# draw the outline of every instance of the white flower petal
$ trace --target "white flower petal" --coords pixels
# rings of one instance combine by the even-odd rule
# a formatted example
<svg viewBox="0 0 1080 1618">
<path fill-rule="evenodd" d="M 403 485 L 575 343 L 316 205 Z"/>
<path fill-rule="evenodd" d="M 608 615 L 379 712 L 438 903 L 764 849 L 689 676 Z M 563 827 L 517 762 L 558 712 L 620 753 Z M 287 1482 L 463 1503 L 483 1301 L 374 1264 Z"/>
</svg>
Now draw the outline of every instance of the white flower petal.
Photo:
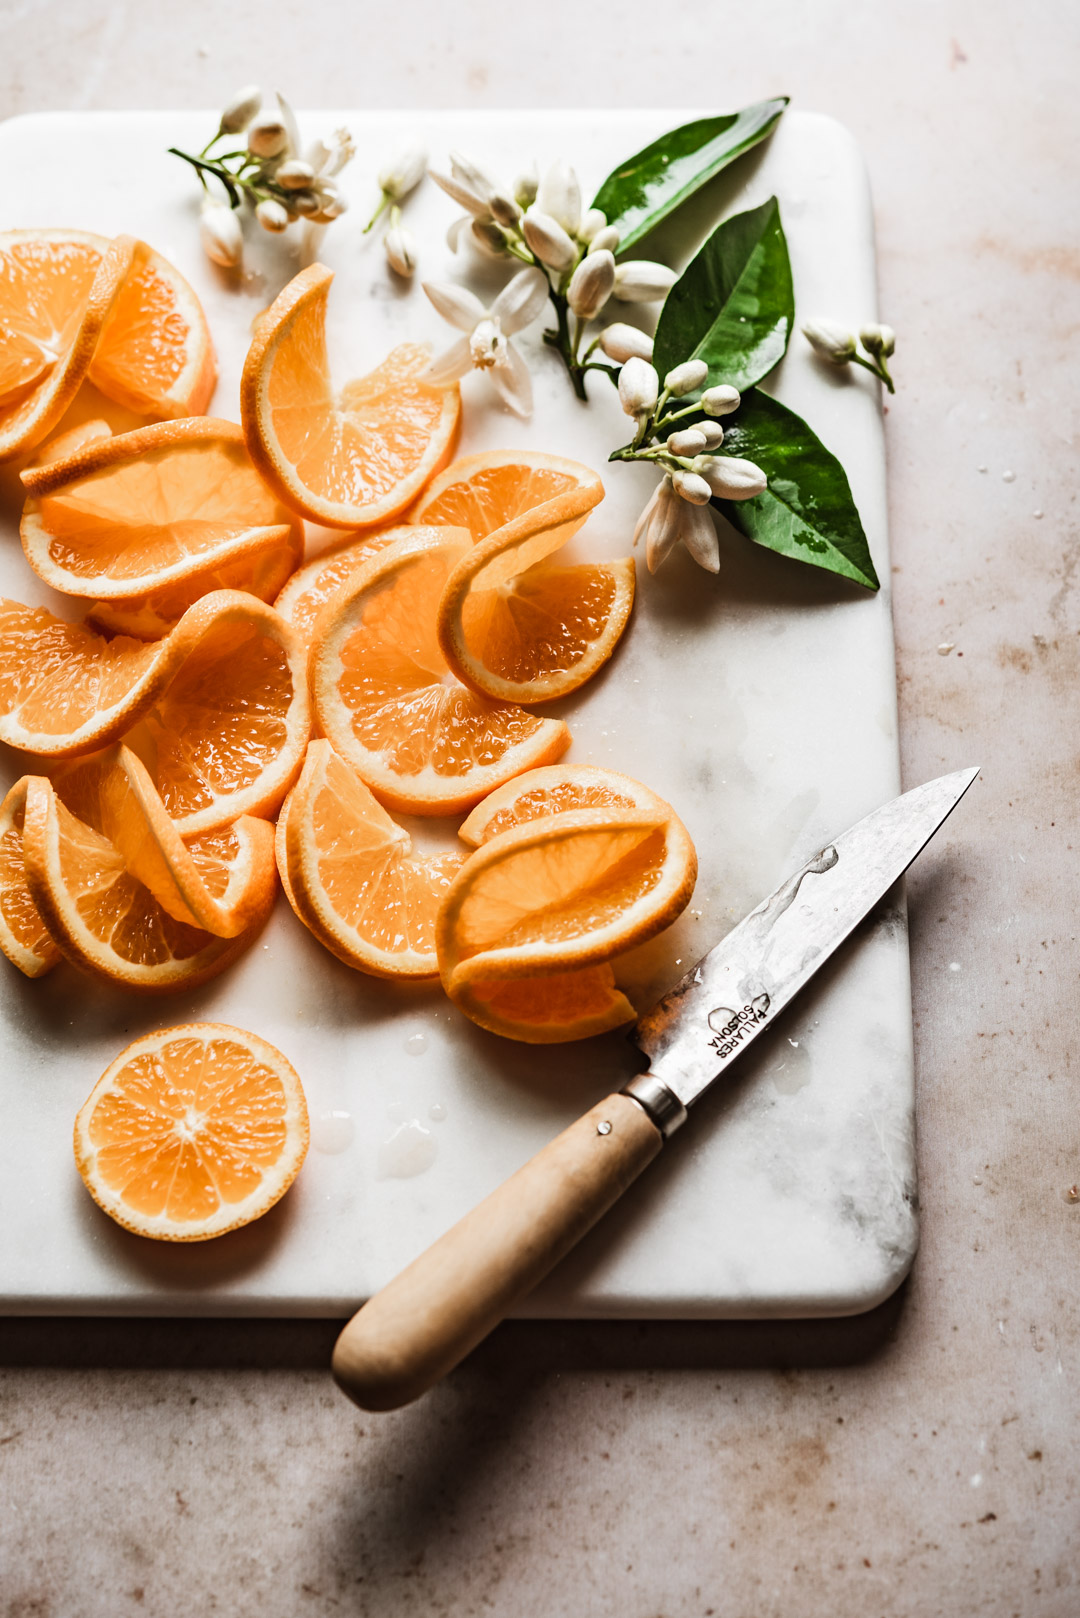
<svg viewBox="0 0 1080 1618">
<path fill-rule="evenodd" d="M 522 417 L 530 417 L 533 406 L 533 393 L 531 379 L 526 363 L 513 341 L 507 341 L 505 347 L 505 363 L 489 371 L 488 375 L 506 404 Z"/>
<path fill-rule="evenodd" d="M 456 151 L 450 153 L 451 172 L 456 181 L 467 188 L 487 205 L 492 195 L 498 188 L 483 171 L 462 154 Z"/>
<path fill-rule="evenodd" d="M 650 524 L 659 499 L 660 493 L 664 483 L 660 482 L 656 486 L 651 496 L 639 516 L 635 526 L 632 543 L 635 547 Z"/>
<path fill-rule="evenodd" d="M 296 119 L 291 106 L 279 90 L 274 90 L 282 121 L 287 131 L 290 153 L 295 154 L 300 151 L 300 138 Z"/>
<path fill-rule="evenodd" d="M 485 218 L 490 215 L 486 200 L 458 181 L 434 169 L 429 168 L 428 173 L 431 179 L 448 195 L 474 217 Z"/>
<path fill-rule="evenodd" d="M 719 546 L 716 529 L 708 506 L 690 505 L 684 502 L 682 521 L 680 525 L 680 538 L 693 559 L 708 572 L 717 573 L 720 567 Z"/>
<path fill-rule="evenodd" d="M 420 375 L 420 380 L 437 387 L 445 387 L 464 376 L 472 367 L 472 355 L 469 337 L 461 337 L 448 350 L 436 357 Z"/>
<path fill-rule="evenodd" d="M 456 253 L 460 250 L 462 232 L 471 226 L 472 221 L 470 215 L 463 215 L 455 219 L 448 228 L 446 235 L 447 245 L 452 252 Z"/>
<path fill-rule="evenodd" d="M 646 560 L 649 571 L 655 573 L 677 543 L 680 537 L 683 514 L 693 509 L 680 500 L 674 491 L 669 477 L 665 477 L 658 489 L 656 501 L 650 520 L 643 531 L 646 545 Z"/>
<path fill-rule="evenodd" d="M 541 182 L 537 194 L 537 205 L 540 210 L 552 217 L 572 236 L 577 234 L 581 221 L 581 197 L 580 186 L 574 169 L 561 159 L 548 169 Z"/>
<path fill-rule="evenodd" d="M 549 292 L 549 283 L 546 276 L 538 268 L 529 267 L 522 270 L 511 279 L 498 295 L 491 308 L 491 315 L 500 321 L 503 332 L 508 336 L 522 329 L 536 319 L 546 303 Z"/>
<path fill-rule="evenodd" d="M 423 289 L 438 313 L 454 327 L 470 334 L 477 324 L 486 317 L 487 311 L 478 297 L 469 289 L 455 284 L 445 283 L 423 282 Z"/>
</svg>

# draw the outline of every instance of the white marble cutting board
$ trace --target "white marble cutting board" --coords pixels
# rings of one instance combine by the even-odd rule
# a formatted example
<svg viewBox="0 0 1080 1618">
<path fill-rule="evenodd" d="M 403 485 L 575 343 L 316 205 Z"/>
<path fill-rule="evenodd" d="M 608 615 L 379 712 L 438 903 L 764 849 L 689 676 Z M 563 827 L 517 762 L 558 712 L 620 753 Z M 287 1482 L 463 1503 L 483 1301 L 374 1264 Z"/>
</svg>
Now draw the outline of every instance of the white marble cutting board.
<svg viewBox="0 0 1080 1618">
<path fill-rule="evenodd" d="M 397 988 L 354 974 L 314 943 L 282 899 L 262 939 L 232 973 L 191 995 L 150 1000 L 106 989 L 65 967 L 34 984 L 0 961 L 0 1309 L 9 1312 L 343 1315 L 586 1107 L 639 1065 L 621 1036 L 550 1049 L 516 1046 L 474 1029 L 432 988 Z M 715 581 L 679 553 L 656 579 L 639 564 L 639 605 L 611 667 L 565 705 L 576 760 L 609 764 L 638 776 L 675 804 L 697 843 L 702 868 L 691 910 L 641 964 L 641 989 L 660 993 L 795 865 L 899 788 L 883 442 L 876 382 L 825 371 L 799 336 L 768 388 L 804 415 L 847 468 L 883 585 L 876 597 L 730 537 Z M 907 1273 L 916 1241 L 911 1032 L 906 927 L 894 906 L 858 934 L 742 1063 L 724 1094 L 709 1096 L 648 1175 L 520 1312 L 533 1315 L 730 1317 L 853 1313 L 881 1301 Z M 118 1229 L 89 1200 L 73 1167 L 73 1114 L 116 1051 L 142 1031 L 196 1018 L 247 1025 L 280 1046 L 302 1074 L 313 1118 L 313 1148 L 296 1186 L 270 1215 L 245 1231 L 194 1248 L 147 1242 Z M 253 318 L 298 266 L 289 246 L 252 229 L 251 274 L 236 279 L 206 263 L 197 244 L 197 184 L 166 146 L 201 147 L 216 115 L 183 113 L 41 115 L 0 125 L 0 229 L 55 225 L 140 234 L 178 263 L 204 300 L 221 362 L 213 413 L 236 419 L 238 377 Z M 589 194 L 617 162 L 678 120 L 673 112 L 443 113 L 302 114 L 304 138 L 347 124 L 359 151 L 343 178 L 353 211 L 329 232 L 321 255 L 336 271 L 329 330 L 340 381 L 362 372 L 401 339 L 452 340 L 418 288 L 391 282 L 377 237 L 360 234 L 383 161 L 420 139 L 439 165 L 456 146 L 507 178 L 531 160 L 571 159 Z M 718 179 L 650 249 L 680 264 L 720 217 L 778 195 L 792 254 L 798 313 L 860 322 L 875 316 L 872 209 L 861 157 L 850 135 L 833 120 L 790 110 L 773 139 Z M 536 411 L 528 425 L 501 411 L 479 377 L 466 380 L 463 452 L 524 445 L 580 458 L 603 471 L 608 494 L 578 543 L 586 553 L 624 554 L 652 478 L 640 468 L 606 467 L 607 452 L 628 436 L 613 390 L 597 375 L 588 408 L 577 404 L 533 328 Z M 0 592 L 68 611 L 29 571 L 18 543 L 13 477 L 0 472 Z M 406 206 L 426 277 L 456 274 L 443 236 L 456 208 L 428 182 Z M 2 762 L 5 786 L 20 768 L 11 754 Z"/>
</svg>

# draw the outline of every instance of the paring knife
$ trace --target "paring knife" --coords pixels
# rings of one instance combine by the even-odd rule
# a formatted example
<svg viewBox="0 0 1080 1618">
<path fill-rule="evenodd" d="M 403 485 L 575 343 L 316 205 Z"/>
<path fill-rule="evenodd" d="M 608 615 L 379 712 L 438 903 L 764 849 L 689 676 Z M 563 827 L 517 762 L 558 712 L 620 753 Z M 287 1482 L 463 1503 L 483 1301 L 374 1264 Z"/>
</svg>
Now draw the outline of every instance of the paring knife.
<svg viewBox="0 0 1080 1618">
<path fill-rule="evenodd" d="M 715 946 L 636 1026 L 631 1036 L 649 1059 L 650 1068 L 591 1109 L 455 1225 L 355 1314 L 337 1339 L 332 1369 L 340 1388 L 363 1409 L 389 1410 L 413 1400 L 458 1364 L 597 1222 L 686 1119 L 688 1108 L 768 1026 L 900 877 L 945 820 L 980 772 L 974 767 L 930 781 L 872 812 L 805 864 Z"/>
</svg>

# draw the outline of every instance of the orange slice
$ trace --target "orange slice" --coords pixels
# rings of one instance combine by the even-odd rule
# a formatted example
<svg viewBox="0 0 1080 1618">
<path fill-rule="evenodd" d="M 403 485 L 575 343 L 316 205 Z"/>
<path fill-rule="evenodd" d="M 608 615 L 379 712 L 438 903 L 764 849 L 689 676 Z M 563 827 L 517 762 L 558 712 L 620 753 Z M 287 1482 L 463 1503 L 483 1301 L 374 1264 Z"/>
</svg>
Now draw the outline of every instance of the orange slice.
<svg viewBox="0 0 1080 1618">
<path fill-rule="evenodd" d="M 28 977 L 35 978 L 44 974 L 57 964 L 61 956 L 38 912 L 27 885 L 23 841 L 23 826 L 27 786 L 31 778 L 24 775 L 7 793 L 0 808 L 0 948 L 11 962 Z"/>
<path fill-rule="evenodd" d="M 310 729 L 304 647 L 273 609 L 240 592 L 220 591 L 198 601 L 166 639 L 147 645 L 122 636 L 110 641 L 41 610 L 0 599 L 0 740 L 43 756 L 70 757 L 107 745 L 125 734 L 146 765 L 182 837 L 209 831 L 244 814 L 272 815 L 299 772 Z"/>
<path fill-rule="evenodd" d="M 606 767 L 565 762 L 524 773 L 493 792 L 474 809 L 459 829 L 460 839 L 475 848 L 493 837 L 522 824 L 578 809 L 637 810 L 651 811 L 659 817 L 674 814 L 672 807 L 639 781 Z"/>
<path fill-rule="evenodd" d="M 172 264 L 144 242 L 137 242 L 125 280 L 104 324 L 89 370 L 89 380 L 106 396 L 138 414 L 169 419 L 203 415 L 212 397 L 216 380 L 216 358 L 202 305 L 186 280 Z"/>
<path fill-rule="evenodd" d="M 279 821 L 278 852 L 287 893 L 298 916 L 327 948 L 352 967 L 379 977 L 418 978 L 438 976 L 434 925 L 438 907 L 466 856 L 456 851 L 424 856 L 413 851 L 411 840 L 325 739 L 310 743 L 304 769 Z"/>
<path fill-rule="evenodd" d="M 39 444 L 59 421 L 88 372 L 104 325 L 134 257 L 135 243 L 130 237 L 113 241 L 85 232 L 64 230 L 18 231 L 0 233 L 0 348 L 6 357 L 0 367 L 0 461 L 19 455 Z"/>
<path fill-rule="evenodd" d="M 241 414 L 251 459 L 282 500 L 314 521 L 331 526 L 357 528 L 385 522 L 404 510 L 450 456 L 458 425 L 460 400 L 458 387 L 436 388 L 419 379 L 430 359 L 426 348 L 403 344 L 367 377 L 348 383 L 337 398 L 332 391 L 325 337 L 326 300 L 333 272 L 316 263 L 292 279 L 260 321 L 246 359 L 241 380 Z"/>
<path fill-rule="evenodd" d="M 183 582 L 200 595 L 207 592 L 196 583 L 225 566 L 271 552 L 282 553 L 295 568 L 303 551 L 303 526 L 271 493 L 249 462 L 240 428 L 232 423 L 205 417 L 157 424 L 116 436 L 95 437 L 71 454 L 23 472 L 22 481 L 28 492 L 20 527 L 23 548 L 30 565 L 45 582 L 61 592 L 101 600 L 127 600 Z"/>
<path fill-rule="evenodd" d="M 219 974 L 247 948 L 267 918 L 275 896 L 272 883 L 261 891 L 262 909 L 253 913 L 247 931 L 233 938 L 216 937 L 169 914 L 150 890 L 128 870 L 124 857 L 110 839 L 75 816 L 60 799 L 49 780 L 32 776 L 27 783 L 23 833 L 27 886 L 43 922 L 62 954 L 74 965 L 119 986 L 156 992 L 187 990 Z"/>
<path fill-rule="evenodd" d="M 291 529 L 288 538 L 278 541 L 271 540 L 235 560 L 189 579 L 130 599 L 93 603 L 86 615 L 86 625 L 109 636 L 124 635 L 145 641 L 161 639 L 173 630 L 189 607 L 208 593 L 219 590 L 241 591 L 265 602 L 273 602 L 293 572 L 299 559 L 297 539 Z"/>
<path fill-rule="evenodd" d="M 285 1194 L 303 1163 L 309 1140 L 308 1112 L 300 1079 L 282 1053 L 244 1029 L 200 1022 L 154 1032 L 131 1043 L 105 1071 L 76 1117 L 74 1132 L 75 1161 L 89 1192 L 108 1215 L 131 1232 L 160 1240 L 201 1241 L 245 1225 L 265 1213 Z"/>
<path fill-rule="evenodd" d="M 471 544 L 467 533 L 444 529 L 397 541 L 368 561 L 327 606 L 317 625 L 311 659 L 311 684 L 319 726 L 338 754 L 347 760 L 386 806 L 401 812 L 445 816 L 469 809 L 496 786 L 524 770 L 558 759 L 569 744 L 570 733 L 563 722 L 538 718 L 515 706 L 492 703 L 460 685 L 447 668 L 434 632 L 438 603 L 449 574 Z"/>
<path fill-rule="evenodd" d="M 629 1001 L 615 987 L 611 961 L 670 925 L 689 901 L 696 878 L 696 854 L 681 821 L 658 799 L 660 808 L 574 810 L 523 823 L 490 838 L 467 860 L 440 909 L 436 933 L 440 971 L 447 994 L 472 1019 L 492 1031 L 529 1042 L 550 1042 L 578 1038 L 619 1025 L 635 1015 Z"/>
<path fill-rule="evenodd" d="M 244 816 L 229 825 L 183 842 L 142 762 L 123 744 L 70 768 L 53 783 L 64 805 L 84 824 L 108 839 L 122 858 L 129 874 L 140 880 L 172 918 L 220 937 L 238 937 L 268 912 L 276 887 L 273 826 L 266 820 Z"/>
<path fill-rule="evenodd" d="M 297 631 L 306 642 L 310 643 L 317 619 L 328 602 L 365 562 L 389 544 L 415 533 L 413 526 L 393 524 L 385 528 L 371 531 L 354 542 L 321 555 L 293 574 L 274 602 L 274 607 Z"/>
<path fill-rule="evenodd" d="M 449 666 L 470 688 L 497 700 L 533 703 L 564 697 L 581 686 L 609 659 L 626 625 L 634 600 L 635 574 L 633 559 L 559 566 L 549 559 L 574 536 L 605 492 L 599 479 L 588 467 L 559 457 L 498 451 L 454 464 L 420 503 L 414 517 L 446 521 L 455 512 L 478 542 L 454 570 L 440 605 L 437 635 Z"/>
</svg>

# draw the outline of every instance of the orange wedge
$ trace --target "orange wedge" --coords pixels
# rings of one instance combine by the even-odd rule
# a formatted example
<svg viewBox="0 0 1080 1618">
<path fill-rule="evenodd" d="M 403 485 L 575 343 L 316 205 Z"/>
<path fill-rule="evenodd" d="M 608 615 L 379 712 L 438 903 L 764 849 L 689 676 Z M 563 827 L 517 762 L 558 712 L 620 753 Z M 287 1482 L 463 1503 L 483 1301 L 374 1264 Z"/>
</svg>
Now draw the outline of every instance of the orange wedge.
<svg viewBox="0 0 1080 1618">
<path fill-rule="evenodd" d="M 124 735 L 145 763 L 182 837 L 212 830 L 244 814 L 273 814 L 299 771 L 310 730 L 304 647 L 273 609 L 241 592 L 219 591 L 202 598 L 164 640 L 147 645 L 122 636 L 110 641 L 41 610 L 0 599 L 0 739 L 20 749 L 54 757 L 70 757 L 102 747 Z"/>
<path fill-rule="evenodd" d="M 23 549 L 33 570 L 57 591 L 103 601 L 128 600 L 184 583 L 179 614 L 210 587 L 208 576 L 239 562 L 250 568 L 253 558 L 282 554 L 289 573 L 299 563 L 303 548 L 303 526 L 271 493 L 249 462 L 240 428 L 231 422 L 201 417 L 157 424 L 116 436 L 95 437 L 71 454 L 23 472 L 22 481 L 28 492 L 20 527 Z"/>
<path fill-rule="evenodd" d="M 371 531 L 354 542 L 321 555 L 293 574 L 274 602 L 274 607 L 297 631 L 306 642 L 310 642 L 316 621 L 329 600 L 374 554 L 399 539 L 416 533 L 411 525 L 393 525 Z"/>
<path fill-rule="evenodd" d="M 438 976 L 434 925 L 438 907 L 466 856 L 456 851 L 424 856 L 413 851 L 411 841 L 348 765 L 338 758 L 326 740 L 310 743 L 305 766 L 279 820 L 278 856 L 287 893 L 298 916 L 328 949 L 349 965 L 378 977 L 417 978 Z"/>
<path fill-rule="evenodd" d="M 133 260 L 135 244 L 130 237 L 113 241 L 86 232 L 62 230 L 19 231 L 0 233 L 0 389 L 0 461 L 19 455 L 39 444 L 61 418 L 87 374 L 105 324 Z"/>
<path fill-rule="evenodd" d="M 333 272 L 316 263 L 292 279 L 259 323 L 244 365 L 241 384 L 241 414 L 251 459 L 282 500 L 312 520 L 330 526 L 357 528 L 385 522 L 404 510 L 450 456 L 458 425 L 461 401 L 457 387 L 438 389 L 419 380 L 430 358 L 425 347 L 400 345 L 367 377 L 348 383 L 337 398 L 332 391 L 325 337 L 326 300 Z"/>
<path fill-rule="evenodd" d="M 637 780 L 606 767 L 564 762 L 522 774 L 494 791 L 478 805 L 459 828 L 459 837 L 473 848 L 514 827 L 561 813 L 582 809 L 629 810 L 651 811 L 661 817 L 675 813 L 670 805 Z"/>
<path fill-rule="evenodd" d="M 262 909 L 253 914 L 246 932 L 231 938 L 216 937 L 169 914 L 151 891 L 128 870 L 124 857 L 110 839 L 74 815 L 60 799 L 49 780 L 32 776 L 27 782 L 23 834 L 27 886 L 43 923 L 63 955 L 74 965 L 118 986 L 156 992 L 187 990 L 219 974 L 247 948 L 269 914 L 275 892 L 272 882 L 261 891 Z M 236 850 L 248 870 L 257 863 L 248 850 Z"/>
<path fill-rule="evenodd" d="M 216 381 L 215 354 L 204 312 L 190 285 L 173 265 L 144 242 L 136 242 L 130 267 L 105 322 L 89 371 L 89 381 L 108 397 L 138 414 L 168 419 L 202 415 L 210 402 Z"/>
<path fill-rule="evenodd" d="M 31 778 L 24 775 L 7 793 L 0 808 L 0 947 L 11 962 L 30 978 L 40 977 L 57 964 L 61 956 L 38 912 L 28 888 L 23 847 L 23 827 L 27 785 Z"/>
<path fill-rule="evenodd" d="M 208 1239 L 248 1223 L 266 1213 L 288 1190 L 303 1163 L 309 1140 L 308 1112 L 300 1079 L 282 1053 L 244 1029 L 200 1022 L 154 1032 L 131 1043 L 106 1070 L 75 1119 L 74 1146 L 77 1168 L 92 1196 L 107 1214 L 131 1232 L 160 1240 L 191 1241 Z"/>
<path fill-rule="evenodd" d="M 442 816 L 463 812 L 510 777 L 560 757 L 570 742 L 569 730 L 561 721 L 541 719 L 514 706 L 492 703 L 460 685 L 447 668 L 434 632 L 438 603 L 450 573 L 472 542 L 461 530 L 443 529 L 400 540 L 375 555 L 332 600 L 317 623 L 311 657 L 311 683 L 318 724 L 338 754 L 348 761 L 386 806 L 407 813 Z"/>
<path fill-rule="evenodd" d="M 686 829 L 666 804 L 657 799 L 658 808 L 575 810 L 527 821 L 490 838 L 466 862 L 439 911 L 436 934 L 440 973 L 448 996 L 481 1027 L 529 1042 L 556 1042 L 604 1031 L 634 1017 L 633 1006 L 615 987 L 612 961 L 668 926 L 688 903 L 696 878 L 696 855 Z"/>
<path fill-rule="evenodd" d="M 220 937 L 237 937 L 267 914 L 276 886 L 273 827 L 269 821 L 245 816 L 226 826 L 183 842 L 141 760 L 122 744 L 68 769 L 53 783 L 64 805 L 84 824 L 109 840 L 122 858 L 129 874 L 143 883 L 172 918 Z"/>
<path fill-rule="evenodd" d="M 587 467 L 555 456 L 501 452 L 454 463 L 418 506 L 416 516 L 445 521 L 456 510 L 478 542 L 452 573 L 439 608 L 438 636 L 449 667 L 470 688 L 497 700 L 535 703 L 561 698 L 582 686 L 610 657 L 627 623 L 634 599 L 635 573 L 633 559 L 557 566 L 550 558 L 575 535 L 604 493 L 600 479 Z"/>
</svg>

